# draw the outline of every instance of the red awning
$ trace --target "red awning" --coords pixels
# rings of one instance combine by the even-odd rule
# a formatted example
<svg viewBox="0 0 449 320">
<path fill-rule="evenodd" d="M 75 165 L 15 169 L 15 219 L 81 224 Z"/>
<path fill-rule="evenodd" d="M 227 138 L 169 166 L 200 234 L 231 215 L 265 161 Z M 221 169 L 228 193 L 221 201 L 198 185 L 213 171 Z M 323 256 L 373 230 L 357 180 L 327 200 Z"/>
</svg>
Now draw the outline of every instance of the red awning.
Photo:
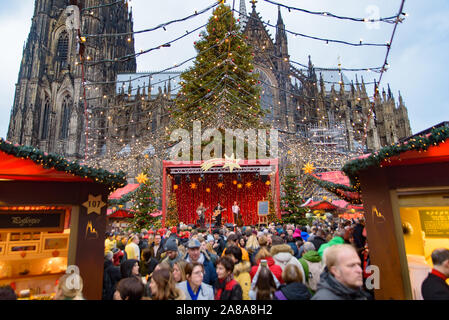
<svg viewBox="0 0 449 320">
<path fill-rule="evenodd" d="M 139 187 L 140 184 L 127 184 L 125 187 L 117 189 L 112 193 L 109 195 L 109 199 L 119 199 L 124 195 L 135 190 Z"/>
<path fill-rule="evenodd" d="M 108 209 L 107 212 L 107 217 L 110 218 L 133 218 L 134 216 L 133 214 L 126 210 L 123 210 L 121 209 L 114 212 L 113 211 L 112 209 Z"/>
<path fill-rule="evenodd" d="M 320 201 L 314 202 L 315 201 L 310 202 L 307 206 L 308 207 L 312 210 L 318 210 L 331 211 L 339 209 L 339 207 L 327 201 L 326 201 L 322 200 L 324 201 Z"/>
<path fill-rule="evenodd" d="M 93 182 L 92 179 L 73 175 L 62 171 L 59 171 L 54 168 L 47 169 L 29 159 L 24 159 L 18 158 L 14 155 L 10 155 L 0 150 L 0 179 L 30 181 L 52 181 L 73 182 L 77 182 L 81 181 L 86 182 Z"/>
<path fill-rule="evenodd" d="M 350 186 L 349 178 L 341 171 L 331 171 L 327 172 L 315 173 L 316 176 L 321 180 L 327 181 L 336 184 L 340 184 L 348 186 Z"/>
</svg>

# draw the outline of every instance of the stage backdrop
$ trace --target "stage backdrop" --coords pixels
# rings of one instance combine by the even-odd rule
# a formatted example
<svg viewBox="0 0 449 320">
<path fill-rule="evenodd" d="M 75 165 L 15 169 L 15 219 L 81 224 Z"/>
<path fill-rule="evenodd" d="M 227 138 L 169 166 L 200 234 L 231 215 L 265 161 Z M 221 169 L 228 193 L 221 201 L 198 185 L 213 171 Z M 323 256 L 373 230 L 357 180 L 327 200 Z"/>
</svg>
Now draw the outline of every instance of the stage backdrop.
<svg viewBox="0 0 449 320">
<path fill-rule="evenodd" d="M 174 188 L 175 182 L 179 182 L 172 178 L 169 184 L 170 192 L 175 192 L 176 195 L 179 220 L 187 224 L 194 224 L 196 220 L 196 209 L 202 201 L 206 209 L 207 224 L 210 216 L 219 201 L 227 210 L 222 213 L 222 223 L 232 223 L 233 219 L 232 214 L 232 204 L 237 201 L 245 225 L 257 224 L 258 220 L 257 211 L 257 201 L 268 200 L 267 195 L 270 188 L 274 181 L 269 175 L 267 180 L 271 182 L 268 186 L 261 176 L 257 180 L 254 173 L 241 173 L 241 180 L 237 182 L 237 174 L 231 173 L 223 173 L 222 187 L 219 187 L 219 174 L 215 173 L 204 173 L 204 181 L 200 181 L 200 174 L 190 174 L 190 182 L 187 181 L 187 174 L 180 175 L 181 180 L 176 190 Z"/>
</svg>

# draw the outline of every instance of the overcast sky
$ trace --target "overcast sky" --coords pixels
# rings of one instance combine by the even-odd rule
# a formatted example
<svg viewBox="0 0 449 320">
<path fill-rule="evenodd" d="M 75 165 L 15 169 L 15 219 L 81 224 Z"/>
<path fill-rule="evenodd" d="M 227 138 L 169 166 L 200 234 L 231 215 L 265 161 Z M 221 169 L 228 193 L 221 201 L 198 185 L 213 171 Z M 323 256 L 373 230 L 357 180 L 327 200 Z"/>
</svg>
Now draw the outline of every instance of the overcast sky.
<svg viewBox="0 0 449 320">
<path fill-rule="evenodd" d="M 388 82 L 396 98 L 400 89 L 408 110 L 412 131 L 416 133 L 442 121 L 449 120 L 449 64 L 448 60 L 449 44 L 449 0 L 406 0 L 404 11 L 409 15 L 403 23 L 398 26 L 388 61 L 390 68 L 381 81 L 384 88 Z M 29 32 L 35 1 L 31 0 L 10 1 L 0 0 L 0 33 L 2 37 L 2 49 L 0 63 L 0 137 L 6 137 L 23 48 Z M 306 64 L 310 54 L 315 67 L 336 67 L 339 61 L 346 68 L 361 68 L 382 66 L 386 51 L 386 47 L 353 47 L 310 40 L 288 34 L 290 60 Z M 285 25 L 288 30 L 319 37 L 357 42 L 361 39 L 365 42 L 385 43 L 390 40 L 393 25 L 382 23 L 378 26 L 364 23 L 345 21 L 281 9 Z M 211 5 L 213 0 L 166 0 L 162 2 L 153 0 L 131 0 L 135 31 L 149 28 L 174 19 L 178 19 Z M 314 11 L 327 11 L 338 15 L 365 18 L 374 17 L 376 10 L 381 17 L 393 16 L 398 12 L 401 0 L 372 0 L 368 1 L 354 0 L 278 0 L 277 2 Z M 138 71 L 155 71 L 164 69 L 194 56 L 193 42 L 199 39 L 199 31 L 165 48 L 148 53 L 139 57 L 137 61 Z M 212 11 L 188 21 L 174 24 L 163 30 L 136 35 L 136 52 L 160 45 L 206 23 Z M 275 25 L 277 18 L 277 7 L 262 0 L 258 0 L 257 9 L 264 21 Z M 378 79 L 379 75 L 374 73 L 363 74 L 366 82 L 372 81 L 374 76 Z M 351 80 L 355 79 L 355 73 L 349 72 L 344 74 Z M 245 2 L 247 9 L 251 13 L 251 5 L 249 0 Z M 274 39 L 275 29 L 267 28 Z M 235 7 L 238 11 L 240 0 L 235 0 Z M 369 94 L 372 95 L 373 87 L 368 85 Z M 234 1 L 226 0 L 232 6 Z"/>
</svg>

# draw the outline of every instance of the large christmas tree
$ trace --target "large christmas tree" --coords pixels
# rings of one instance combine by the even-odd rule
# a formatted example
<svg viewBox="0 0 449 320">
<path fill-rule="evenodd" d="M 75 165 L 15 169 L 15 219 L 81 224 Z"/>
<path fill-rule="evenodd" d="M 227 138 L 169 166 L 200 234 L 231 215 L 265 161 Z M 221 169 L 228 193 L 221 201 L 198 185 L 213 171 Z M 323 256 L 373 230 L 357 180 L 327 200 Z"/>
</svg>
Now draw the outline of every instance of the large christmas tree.
<svg viewBox="0 0 449 320">
<path fill-rule="evenodd" d="M 298 176 L 291 170 L 289 170 L 284 177 L 284 180 L 282 184 L 284 194 L 281 200 L 281 209 L 283 212 L 283 219 L 284 223 L 291 223 L 303 225 L 307 224 L 308 222 L 306 214 L 310 209 L 301 206 L 305 202 L 302 197 L 302 193 L 304 189 L 301 185 Z"/>
<path fill-rule="evenodd" d="M 258 86 L 257 74 L 254 73 L 253 56 L 252 50 L 245 42 L 231 10 L 228 6 L 221 4 L 214 11 L 209 21 L 205 32 L 201 32 L 201 40 L 194 43 L 197 55 L 194 65 L 181 75 L 182 81 L 182 88 L 179 92 L 172 115 L 174 120 L 172 129 L 183 128 L 191 131 L 195 120 L 201 121 L 202 128 L 214 128 L 218 129 L 231 128 L 247 129 L 252 128 L 261 128 L 263 117 L 265 113 L 260 106 L 260 90 Z"/>
</svg>

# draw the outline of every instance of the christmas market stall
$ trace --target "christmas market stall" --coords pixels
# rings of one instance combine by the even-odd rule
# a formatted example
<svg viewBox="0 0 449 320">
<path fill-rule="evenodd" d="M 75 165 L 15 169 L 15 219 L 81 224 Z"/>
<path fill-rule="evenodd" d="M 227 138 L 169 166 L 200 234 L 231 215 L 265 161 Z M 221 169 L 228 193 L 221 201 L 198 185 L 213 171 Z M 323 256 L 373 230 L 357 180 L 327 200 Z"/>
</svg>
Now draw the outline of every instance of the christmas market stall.
<svg viewBox="0 0 449 320">
<path fill-rule="evenodd" d="M 376 299 L 421 299 L 421 284 L 432 268 L 431 253 L 436 248 L 449 248 L 449 122 L 445 122 L 395 144 L 383 148 L 363 158 L 351 160 L 342 168 L 349 178 L 352 186 L 362 194 L 367 234 L 367 240 L 369 244 L 371 264 L 378 267 L 379 286 L 374 289 Z"/>
<path fill-rule="evenodd" d="M 66 271 L 79 272 L 84 284 L 83 295 L 88 299 L 101 299 L 104 255 L 104 236 L 106 228 L 106 204 L 109 193 L 126 185 L 125 173 L 114 174 L 101 169 L 96 169 L 81 165 L 76 162 L 71 162 L 58 155 L 45 153 L 33 147 L 14 145 L 0 138 L 0 285 L 11 285 L 18 295 L 33 299 L 47 299 L 54 295 L 56 282 Z"/>
<path fill-rule="evenodd" d="M 109 207 L 107 210 L 107 227 L 108 231 L 110 231 L 128 227 L 127 219 L 134 217 L 127 206 L 127 201 L 131 194 L 138 188 L 140 184 L 127 184 L 125 187 L 117 189 L 109 195 L 108 200 Z"/>
<path fill-rule="evenodd" d="M 226 209 L 223 213 L 222 222 L 226 223 L 246 225 L 256 225 L 258 221 L 258 201 L 269 201 L 269 216 L 280 218 L 280 196 L 278 159 L 254 160 L 245 160 L 213 159 L 208 161 L 163 161 L 163 178 L 162 225 L 176 225 L 179 221 L 188 224 L 196 224 L 197 218 L 196 210 L 202 201 L 206 210 L 205 214 L 207 225 L 213 224 L 212 217 L 213 211 L 219 202 Z M 232 212 L 234 201 L 239 205 L 241 214 L 241 221 L 235 221 Z"/>
</svg>

